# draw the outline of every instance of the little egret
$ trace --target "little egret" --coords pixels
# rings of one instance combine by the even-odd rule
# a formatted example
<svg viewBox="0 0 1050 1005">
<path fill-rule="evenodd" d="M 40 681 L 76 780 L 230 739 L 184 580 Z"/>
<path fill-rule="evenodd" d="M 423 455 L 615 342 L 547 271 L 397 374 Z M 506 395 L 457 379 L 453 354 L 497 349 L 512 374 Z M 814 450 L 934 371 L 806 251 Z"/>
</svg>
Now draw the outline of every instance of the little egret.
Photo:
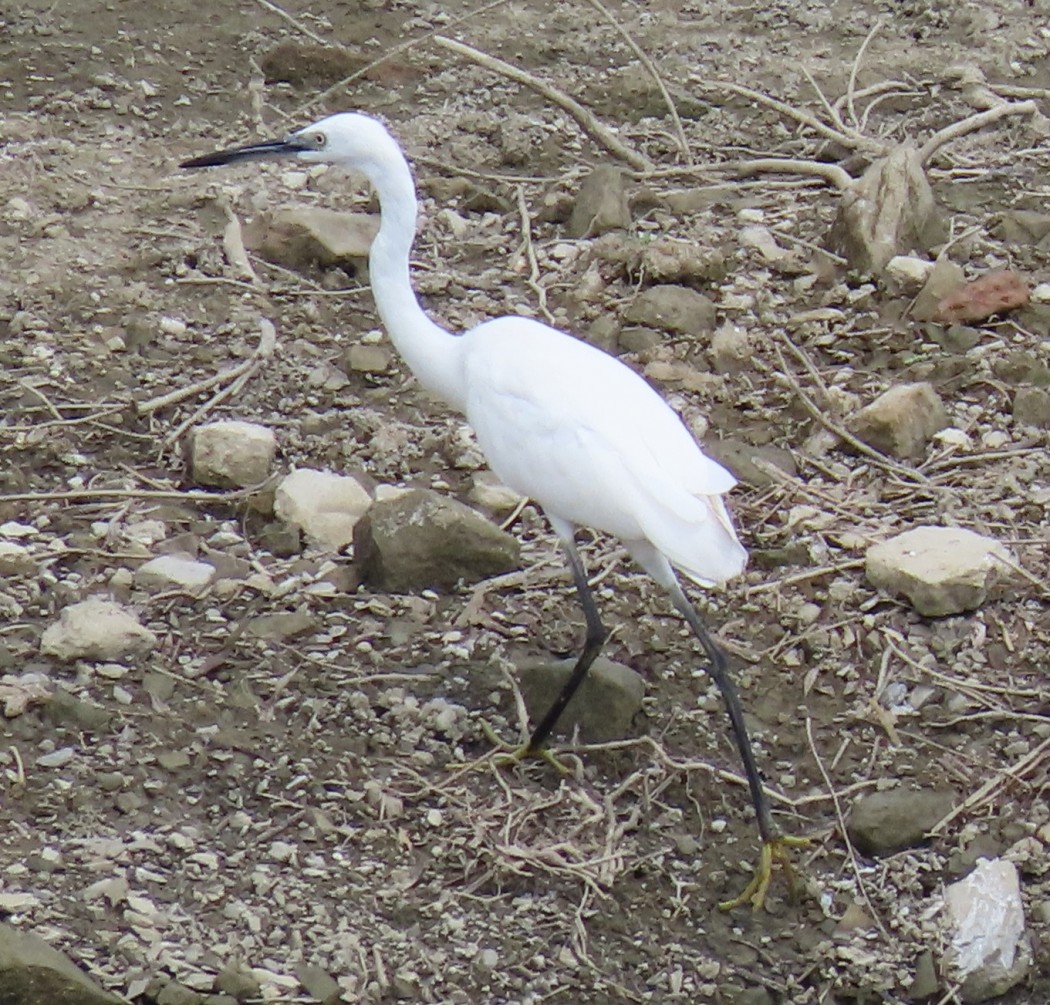
<svg viewBox="0 0 1050 1005">
<path fill-rule="evenodd" d="M 638 564 L 662 586 L 697 637 L 726 706 L 749 785 L 763 850 L 754 878 L 745 893 L 722 906 L 731 907 L 749 900 L 757 910 L 764 902 L 774 863 L 790 868 L 787 849 L 803 840 L 783 836 L 774 824 L 725 655 L 711 637 L 678 581 L 674 568 L 705 587 L 739 575 L 747 560 L 722 497 L 736 484 L 728 471 L 705 455 L 678 416 L 642 378 L 617 359 L 560 331 L 525 317 L 499 317 L 456 335 L 431 322 L 420 306 L 410 281 L 410 252 L 415 237 L 417 197 L 409 166 L 395 139 L 379 121 L 359 113 L 339 113 L 277 140 L 237 147 L 186 161 L 181 167 L 202 168 L 251 159 L 291 156 L 305 162 L 327 162 L 363 173 L 378 194 L 382 222 L 369 252 L 370 281 L 378 312 L 393 343 L 422 385 L 465 414 L 493 471 L 506 484 L 539 504 L 563 545 L 586 620 L 585 643 L 569 679 L 518 755 L 538 754 L 607 639 L 574 538 L 576 526 L 594 527 L 619 537 Z"/>
</svg>

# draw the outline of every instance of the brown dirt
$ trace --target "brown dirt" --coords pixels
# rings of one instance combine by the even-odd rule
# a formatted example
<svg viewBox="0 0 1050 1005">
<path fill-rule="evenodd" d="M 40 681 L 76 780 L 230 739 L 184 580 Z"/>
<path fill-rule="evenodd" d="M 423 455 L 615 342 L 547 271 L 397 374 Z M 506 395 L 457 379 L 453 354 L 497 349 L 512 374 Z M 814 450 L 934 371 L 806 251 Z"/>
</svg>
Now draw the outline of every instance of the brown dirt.
<svg viewBox="0 0 1050 1005">
<path fill-rule="evenodd" d="M 381 3 L 286 7 L 315 33 L 349 47 L 341 59 L 270 59 L 267 70 L 292 82 L 253 85 L 253 66 L 301 33 L 260 4 L 28 2 L 3 15 L 0 61 L 0 520 L 31 524 L 34 566 L 0 580 L 0 673 L 39 672 L 105 713 L 96 723 L 49 702 L 3 723 L 0 891 L 29 897 L 9 920 L 41 933 L 111 988 L 135 997 L 158 975 L 207 991 L 223 966 L 252 967 L 269 998 L 298 996 L 297 966 L 314 964 L 338 979 L 347 1001 L 540 1002 L 767 1000 L 802 1002 L 903 1000 L 920 954 L 938 951 L 929 906 L 977 853 L 999 853 L 1046 823 L 1046 754 L 952 821 L 927 847 L 853 868 L 835 812 L 880 780 L 954 788 L 962 801 L 1047 740 L 1047 436 L 1010 418 L 1014 389 L 1046 374 L 1045 314 L 982 327 L 977 346 L 955 353 L 901 317 L 901 300 L 851 277 L 770 269 L 736 235 L 757 214 L 795 251 L 821 240 L 837 196 L 813 180 L 669 173 L 630 182 L 641 237 L 674 236 L 725 253 L 728 276 L 705 291 L 756 340 L 751 367 L 712 375 L 706 347 L 679 338 L 634 357 L 687 417 L 735 441 L 792 451 L 800 479 L 741 487 L 733 506 L 755 558 L 746 576 L 704 599 L 706 615 L 732 650 L 763 765 L 786 831 L 816 837 L 798 860 L 807 896 L 794 905 L 777 886 L 766 914 L 720 913 L 715 903 L 742 888 L 756 846 L 745 791 L 713 773 L 738 768 L 720 706 L 665 598 L 604 538 L 585 547 L 614 636 L 608 653 L 647 676 L 646 743 L 580 752 L 578 778 L 559 780 L 545 767 L 450 774 L 447 764 L 485 753 L 478 716 L 509 737 L 519 728 L 507 661 L 574 648 L 581 626 L 543 519 L 529 508 L 516 523 L 532 571 L 521 589 L 424 597 L 376 596 L 354 588 L 348 560 L 276 559 L 261 538 L 265 518 L 235 502 L 46 496 L 85 488 L 188 489 L 183 443 L 165 440 L 205 399 L 140 417 L 132 404 L 225 368 L 253 351 L 262 316 L 278 325 L 279 353 L 238 395 L 209 413 L 266 422 L 279 432 L 282 466 L 327 467 L 464 494 L 478 461 L 459 420 L 425 397 L 403 371 L 378 378 L 341 370 L 346 348 L 377 325 L 368 295 L 340 271 L 299 278 L 256 262 L 265 290 L 235 284 L 221 252 L 222 199 L 240 214 L 299 198 L 346 208 L 369 197 L 337 172 L 309 178 L 258 164 L 208 176 L 178 173 L 178 160 L 352 106 L 387 118 L 414 159 L 423 197 L 416 282 L 431 313 L 456 328 L 509 311 L 537 311 L 521 246 L 516 186 L 523 186 L 549 304 L 558 323 L 583 333 L 621 308 L 644 277 L 567 240 L 542 210 L 606 155 L 544 99 L 422 42 L 307 108 L 335 76 L 435 28 L 512 61 L 578 97 L 662 167 L 680 165 L 664 103 L 622 39 L 588 4 L 507 4 L 448 27 L 468 7 Z M 957 92 L 937 87 L 943 66 L 977 61 L 991 82 L 1050 88 L 1050 44 L 1038 3 L 783 3 L 660 3 L 609 7 L 671 83 L 697 163 L 754 155 L 839 157 L 767 108 L 688 84 L 689 73 L 741 82 L 820 112 L 802 67 L 833 97 L 844 92 L 855 53 L 878 16 L 887 16 L 857 83 L 898 78 L 915 90 L 878 104 L 868 131 L 922 136 L 970 112 Z M 803 350 L 834 398 L 868 400 L 894 379 L 932 379 L 972 446 L 933 445 L 918 486 L 835 446 L 816 458 L 801 449 L 818 428 L 778 373 L 782 333 Z M 955 522 L 1001 538 L 1043 587 L 1021 578 L 973 614 L 930 622 L 870 588 L 859 566 L 865 544 L 919 522 Z M 1043 208 L 1049 155 L 1044 139 L 1015 121 L 955 143 L 934 165 L 935 191 L 969 237 L 952 256 L 977 270 L 1008 263 L 1036 282 L 1050 279 L 1046 252 L 998 241 L 993 223 L 1006 208 Z M 37 639 L 65 603 L 97 592 L 133 601 L 163 644 L 132 669 L 58 666 L 38 655 Z M 142 558 L 127 529 L 147 518 L 225 568 L 235 587 L 199 598 L 131 592 L 125 571 Z M 1036 954 L 1046 958 L 1046 849 L 1022 871 Z M 883 926 L 844 932 L 837 921 L 857 899 Z M 280 612 L 303 614 L 294 637 L 253 619 Z M 596 300 L 575 293 L 591 261 L 605 281 Z M 697 188 L 692 213 L 667 210 L 668 191 Z M 1006 1000 L 1046 1001 L 1045 975 Z M 66 747 L 75 754 L 63 767 L 38 767 L 39 756 Z M 802 387 L 820 397 L 814 377 L 789 355 Z M 457 239 L 442 211 L 451 205 L 467 224 Z M 277 585 L 268 592 L 244 584 L 260 569 Z"/>
</svg>

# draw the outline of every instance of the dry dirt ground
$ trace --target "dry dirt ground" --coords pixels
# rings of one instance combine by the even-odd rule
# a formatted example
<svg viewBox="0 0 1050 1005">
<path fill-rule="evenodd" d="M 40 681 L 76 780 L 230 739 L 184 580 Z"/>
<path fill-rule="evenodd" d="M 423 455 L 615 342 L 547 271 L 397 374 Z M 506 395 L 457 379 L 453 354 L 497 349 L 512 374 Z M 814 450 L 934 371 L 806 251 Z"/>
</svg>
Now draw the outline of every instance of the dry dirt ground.
<svg viewBox="0 0 1050 1005">
<path fill-rule="evenodd" d="M 27 524 L 33 561 L 0 581 L 0 672 L 69 691 L 3 721 L 0 886 L 10 921 L 44 936 L 112 989 L 135 998 L 160 976 L 208 993 L 222 968 L 249 968 L 265 997 L 306 1001 L 334 977 L 347 1002 L 904 1001 L 922 954 L 937 953 L 937 894 L 979 854 L 998 854 L 1047 822 L 1047 435 L 1011 417 L 1017 386 L 1046 380 L 1046 318 L 1034 313 L 982 327 L 975 345 L 939 344 L 886 288 L 809 263 L 838 199 L 819 178 L 718 175 L 711 163 L 757 156 L 838 158 L 843 154 L 770 108 L 689 78 L 744 83 L 821 114 L 808 73 L 833 102 L 846 92 L 856 52 L 880 17 L 854 90 L 893 79 L 901 86 L 860 99 L 871 135 L 922 136 L 974 111 L 948 83 L 952 64 L 975 64 L 995 84 L 1050 89 L 1050 35 L 1044 2 L 609 3 L 608 13 L 657 64 L 680 114 L 694 167 L 685 162 L 665 102 L 619 30 L 590 3 L 510 2 L 472 15 L 465 3 L 287 3 L 298 27 L 261 1 L 95 4 L 30 0 L 0 13 L 0 521 Z M 415 278 L 430 312 L 452 328 L 505 312 L 541 313 L 540 292 L 557 323 L 603 339 L 648 276 L 597 242 L 567 240 L 559 210 L 587 167 L 616 161 L 545 97 L 427 42 L 434 30 L 466 41 L 574 95 L 659 168 L 630 177 L 635 251 L 670 236 L 725 260 L 703 289 L 753 340 L 747 367 L 714 373 L 708 343 L 670 336 L 627 355 L 723 453 L 761 449 L 790 473 L 753 472 L 732 499 L 753 559 L 746 576 L 702 598 L 707 617 L 730 649 L 782 828 L 815 838 L 799 855 L 801 900 L 775 885 L 767 913 L 719 912 L 716 902 L 742 889 L 757 848 L 745 790 L 718 773 L 738 771 L 722 710 L 681 622 L 610 540 L 580 536 L 614 635 L 608 653 L 644 674 L 649 692 L 635 742 L 576 752 L 577 778 L 559 779 L 544 765 L 455 773 L 447 765 L 486 754 L 481 717 L 509 737 L 520 729 L 511 682 L 516 660 L 572 650 L 583 629 L 551 535 L 531 507 L 516 520 L 529 572 L 491 592 L 389 596 L 356 589 L 349 557 L 287 556 L 243 498 L 199 498 L 185 470 L 184 433 L 214 391 L 141 415 L 135 405 L 246 360 L 267 317 L 277 326 L 277 351 L 233 397 L 213 403 L 206 416 L 254 419 L 278 430 L 281 467 L 314 466 L 463 495 L 480 461 L 460 420 L 429 400 L 399 365 L 379 376 L 347 369 L 346 350 L 378 327 L 368 292 L 338 269 L 301 276 L 255 262 L 261 286 L 240 282 L 221 253 L 227 207 L 241 217 L 286 202 L 365 207 L 370 197 L 347 176 L 252 164 L 207 175 L 178 172 L 178 160 L 353 106 L 385 117 L 413 157 L 423 199 Z M 949 145 L 932 165 L 935 190 L 953 225 L 953 257 L 973 271 L 1010 264 L 1034 282 L 1050 280 L 1045 251 L 1000 241 L 995 221 L 1006 210 L 1044 208 L 1050 148 L 1013 119 Z M 864 546 L 921 522 L 960 524 L 1002 539 L 1028 573 L 967 616 L 928 620 L 864 582 Z M 935 383 L 961 436 L 937 442 L 909 474 L 828 441 L 799 396 L 847 407 L 917 376 Z M 873 862 L 851 855 L 840 824 L 853 799 L 883 782 L 952 789 L 963 808 L 923 847 Z M 65 604 L 96 593 L 130 602 L 164 641 L 138 664 L 62 666 L 39 656 L 38 637 Z M 226 588 L 199 597 L 131 591 L 127 572 L 143 558 L 143 521 L 163 521 L 165 549 L 189 549 L 220 565 Z M 1045 964 L 1050 898 L 1043 851 L 1021 872 L 1036 956 Z M 285 81 L 264 82 L 259 69 L 278 42 L 309 43 L 301 28 L 349 49 L 337 58 L 285 60 Z M 772 229 L 799 266 L 772 268 L 738 234 L 756 219 Z M 1038 975 L 1006 1000 L 1047 1001 L 1050 984 Z M 341 76 L 414 39 L 385 63 L 325 94 Z M 523 220 L 539 270 L 531 276 Z"/>
</svg>

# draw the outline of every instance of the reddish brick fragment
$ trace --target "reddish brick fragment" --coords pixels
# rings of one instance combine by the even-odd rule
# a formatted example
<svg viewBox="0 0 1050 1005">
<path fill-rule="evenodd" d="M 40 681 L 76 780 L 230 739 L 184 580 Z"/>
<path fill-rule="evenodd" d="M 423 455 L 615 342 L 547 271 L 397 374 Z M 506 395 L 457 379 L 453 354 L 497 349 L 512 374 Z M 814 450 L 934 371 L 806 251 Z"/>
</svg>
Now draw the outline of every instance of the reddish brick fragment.
<svg viewBox="0 0 1050 1005">
<path fill-rule="evenodd" d="M 933 320 L 946 324 L 980 321 L 1023 305 L 1029 302 L 1029 289 L 1024 277 L 1012 270 L 995 270 L 964 284 L 943 298 L 938 304 Z"/>
</svg>

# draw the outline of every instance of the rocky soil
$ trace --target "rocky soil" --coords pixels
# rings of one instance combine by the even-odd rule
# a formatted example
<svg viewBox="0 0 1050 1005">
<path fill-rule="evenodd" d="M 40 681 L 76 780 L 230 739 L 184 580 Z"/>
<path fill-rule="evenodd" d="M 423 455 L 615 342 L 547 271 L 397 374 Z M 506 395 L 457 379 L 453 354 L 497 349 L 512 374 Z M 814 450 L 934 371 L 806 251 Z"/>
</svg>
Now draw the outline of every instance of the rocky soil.
<svg viewBox="0 0 1050 1005">
<path fill-rule="evenodd" d="M 24 971 L 88 975 L 75 1000 L 229 1004 L 234 1001 L 735 1002 L 1046 1001 L 1050 994 L 1048 611 L 1050 172 L 1050 30 L 1042 1 L 793 3 L 271 4 L 29 2 L 0 14 L 0 1000 L 29 1001 Z M 347 107 L 383 116 L 413 159 L 422 201 L 414 280 L 430 313 L 454 330 L 508 312 L 550 320 L 621 356 L 663 392 L 712 452 L 741 476 L 731 506 L 753 558 L 744 576 L 697 599 L 732 659 L 780 826 L 813 842 L 797 853 L 797 895 L 780 876 L 762 913 L 716 907 L 746 886 L 757 836 L 722 707 L 685 625 L 612 539 L 579 537 L 612 636 L 606 655 L 645 680 L 645 699 L 619 741 L 559 743 L 570 778 L 541 763 L 497 769 L 483 724 L 512 741 L 525 729 L 520 683 L 578 646 L 583 621 L 543 515 L 492 487 L 465 423 L 423 394 L 378 330 L 358 241 L 334 256 L 266 249 L 275 213 L 289 205 L 369 213 L 371 195 L 341 171 L 255 163 L 206 174 L 178 171 L 183 158 L 278 133 Z M 520 541 L 519 569 L 474 583 L 376 586 L 347 545 L 331 551 L 273 512 L 277 479 L 298 467 L 352 476 L 370 498 L 418 487 L 469 503 Z M 945 891 L 984 858 L 1003 885 L 1002 932 L 1020 920 L 1004 982 L 963 983 Z M 934 144 L 918 168 L 932 202 L 917 180 L 881 185 L 905 205 L 894 267 L 841 216 L 854 180 L 907 138 L 917 145 L 978 113 L 987 118 Z M 190 464 L 194 431 L 227 418 L 260 426 L 264 486 L 218 485 Z M 868 550 L 923 526 L 958 528 L 972 558 L 914 571 L 915 548 Z M 535 87 L 434 36 L 463 42 L 580 101 L 609 135 Z M 997 314 L 957 284 L 1010 269 Z"/>
</svg>

